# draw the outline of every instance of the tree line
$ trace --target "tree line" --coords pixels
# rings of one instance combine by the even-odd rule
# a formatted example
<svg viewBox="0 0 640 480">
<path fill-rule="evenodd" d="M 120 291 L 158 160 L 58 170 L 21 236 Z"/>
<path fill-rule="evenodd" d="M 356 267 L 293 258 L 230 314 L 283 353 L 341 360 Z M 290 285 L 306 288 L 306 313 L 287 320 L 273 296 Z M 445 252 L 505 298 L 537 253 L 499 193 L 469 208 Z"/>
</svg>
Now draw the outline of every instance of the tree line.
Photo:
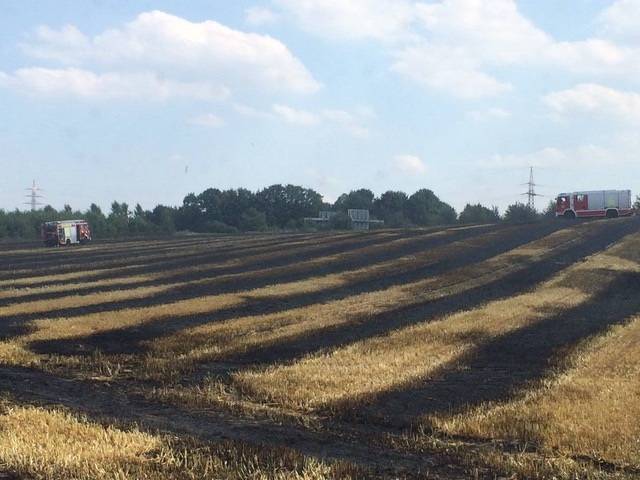
<svg viewBox="0 0 640 480">
<path fill-rule="evenodd" d="M 36 211 L 0 211 L 0 239 L 39 239 L 41 224 L 46 221 L 84 219 L 89 221 L 95 238 L 113 238 L 131 236 L 165 235 L 181 231 L 201 233 L 232 233 L 248 231 L 289 230 L 312 228 L 304 219 L 317 216 L 320 210 L 335 211 L 328 228 L 341 229 L 349 227 L 348 209 L 368 209 L 374 219 L 383 220 L 386 227 L 398 227 L 507 222 L 512 223 L 528 223 L 556 214 L 553 201 L 542 215 L 521 203 L 510 205 L 502 216 L 496 207 L 487 207 L 480 204 L 467 204 L 459 215 L 453 207 L 439 199 L 432 190 L 422 189 L 410 195 L 400 191 L 388 191 L 377 197 L 370 189 L 359 189 L 340 195 L 334 203 L 326 203 L 318 192 L 301 186 L 276 184 L 255 192 L 243 188 L 223 190 L 210 188 L 198 194 L 190 193 L 179 207 L 158 205 L 151 210 L 145 210 L 138 204 L 132 210 L 127 203 L 113 202 L 109 212 L 105 213 L 94 203 L 85 211 L 74 210 L 67 204 L 61 211 L 48 206 Z M 636 202 L 636 208 L 640 208 L 640 196 Z"/>
</svg>

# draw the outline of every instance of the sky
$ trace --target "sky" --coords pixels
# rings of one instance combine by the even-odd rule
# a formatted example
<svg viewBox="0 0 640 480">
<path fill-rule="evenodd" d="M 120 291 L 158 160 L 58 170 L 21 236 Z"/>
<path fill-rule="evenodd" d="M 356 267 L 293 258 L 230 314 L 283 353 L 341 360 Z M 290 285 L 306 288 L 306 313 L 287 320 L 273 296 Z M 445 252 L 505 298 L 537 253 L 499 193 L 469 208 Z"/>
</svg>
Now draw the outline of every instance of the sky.
<svg viewBox="0 0 640 480">
<path fill-rule="evenodd" d="M 313 188 L 331 202 L 340 194 L 362 186 L 374 191 L 430 189 L 460 211 L 467 202 L 504 207 L 526 198 L 521 196 L 533 166 L 540 209 L 559 192 L 612 188 L 640 190 L 640 0 L 199 0 L 181 1 L 157 0 L 0 0 L 0 209 L 26 208 L 25 190 L 35 179 L 47 204 L 84 209 L 94 202 L 107 209 L 113 199 L 151 208 L 157 204 L 180 205 L 185 195 L 211 187 L 259 189 L 275 183 L 291 183 Z"/>
</svg>

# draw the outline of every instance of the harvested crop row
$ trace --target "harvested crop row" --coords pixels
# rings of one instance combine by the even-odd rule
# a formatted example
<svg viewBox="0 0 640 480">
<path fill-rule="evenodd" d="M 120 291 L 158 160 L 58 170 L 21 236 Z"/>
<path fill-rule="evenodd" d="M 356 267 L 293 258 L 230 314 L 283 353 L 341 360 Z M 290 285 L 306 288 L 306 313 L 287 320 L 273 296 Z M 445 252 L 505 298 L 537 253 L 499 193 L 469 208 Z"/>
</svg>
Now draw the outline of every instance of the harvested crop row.
<svg viewBox="0 0 640 480">
<path fill-rule="evenodd" d="M 21 313 L 44 311 L 34 308 L 34 301 L 47 300 L 48 311 L 52 312 L 58 308 L 69 308 L 74 304 L 64 297 L 82 295 L 87 305 L 101 303 L 93 301 L 96 296 L 116 290 L 127 289 L 131 294 L 131 298 L 141 298 L 136 289 L 144 288 L 151 292 L 162 292 L 174 289 L 178 298 L 180 290 L 188 291 L 190 296 L 215 293 L 207 291 L 207 286 L 228 285 L 233 281 L 240 284 L 246 279 L 253 282 L 264 277 L 266 281 L 260 281 L 260 286 L 277 282 L 286 275 L 295 275 L 295 272 L 304 271 L 303 275 L 336 265 L 336 269 L 353 267 L 380 259 L 393 257 L 395 251 L 399 255 L 421 249 L 438 241 L 438 237 L 443 237 L 439 243 L 447 242 L 447 238 L 453 238 L 458 229 L 434 234 L 419 235 L 408 237 L 392 238 L 381 245 L 377 243 L 352 251 L 342 252 L 287 264 L 281 267 L 267 268 L 259 268 L 266 257 L 260 256 L 247 258 L 246 262 L 255 262 L 258 268 L 254 270 L 248 264 L 239 264 L 236 259 L 221 263 L 207 264 L 199 263 L 190 267 L 175 269 L 168 268 L 161 272 L 147 275 L 133 276 L 73 284 L 60 285 L 0 292 L 0 303 L 25 303 Z M 233 266 L 241 273 L 223 274 Z M 20 313 L 20 308 L 14 308 L 8 315 Z M 127 299 L 126 294 L 121 293 L 117 299 Z M 6 315 L 0 306 L 0 317 Z M 292 256 L 296 254 L 296 250 L 288 250 Z M 361 259 L 354 262 L 349 259 Z M 149 290 L 151 286 L 159 288 Z M 2 302 L 2 297 L 8 300 Z M 272 260 L 269 256 L 267 261 Z"/>
<path fill-rule="evenodd" d="M 346 294 L 350 291 L 349 283 L 350 273 L 344 278 L 334 274 L 297 282 L 276 284 L 249 292 L 198 298 L 150 307 L 122 310 L 115 314 L 104 312 L 57 320 L 39 320 L 31 325 L 35 332 L 19 340 L 37 344 L 37 351 L 67 353 L 74 349 L 77 353 L 86 352 L 85 347 L 110 350 L 111 341 L 118 346 L 127 345 L 132 339 L 156 336 L 186 328 L 191 324 L 207 322 L 208 318 L 227 312 L 231 315 L 253 301 L 259 311 L 263 303 L 272 297 L 277 304 L 287 305 L 286 298 L 304 295 L 310 295 L 344 286 Z M 429 263 L 445 253 L 449 255 L 457 252 L 455 243 L 442 247 L 443 253 L 436 249 L 420 255 L 421 261 L 411 258 L 411 266 L 423 261 Z M 358 303 L 360 296 L 353 296 L 331 303 L 331 312 L 337 312 L 355 299 Z M 271 323 L 271 318 L 251 316 L 231 323 L 250 326 L 255 321 L 257 326 L 262 319 Z M 301 312 L 305 312 L 305 308 L 292 309 L 283 314 L 286 326 Z M 185 349 L 196 348 L 193 341 L 184 342 L 183 335 L 178 334 L 176 338 Z M 206 335 L 194 334 L 203 339 L 215 340 L 219 336 L 209 331 Z M 389 302 L 390 297 L 384 291 L 377 294 L 385 304 Z M 493 234 L 489 233 L 479 241 L 490 243 L 494 240 Z M 323 305 L 318 298 L 310 309 L 324 309 Z M 408 289 L 410 285 L 394 287 L 396 292 Z M 470 248 L 466 241 L 462 241 L 459 248 Z M 273 329 L 273 323 L 269 329 L 259 328 L 258 332 L 266 332 Z M 373 265 L 373 275 L 380 276 L 380 272 Z M 436 276 L 430 280 L 432 285 L 439 280 Z M 238 335 L 223 335 L 229 340 Z M 338 320 L 341 316 L 336 313 L 332 318 Z M 567 232 L 565 236 L 573 238 L 574 234 Z M 556 235 L 561 242 L 563 235 Z M 224 341 L 230 347 L 233 342 Z M 406 297 L 415 295 L 406 292 Z M 220 325 L 228 326 L 228 322 Z M 74 345 L 83 346 L 78 349 Z M 387 267 L 394 269 L 392 264 Z"/>
<path fill-rule="evenodd" d="M 69 282 L 81 278 L 88 280 L 99 280 L 112 278 L 119 275 L 132 275 L 164 272 L 169 269 L 188 268 L 193 266 L 228 262 L 232 265 L 238 265 L 246 258 L 261 259 L 285 250 L 291 252 L 318 252 L 338 250 L 342 248 L 357 248 L 362 244 L 381 242 L 402 234 L 386 234 L 382 233 L 371 236 L 348 235 L 315 239 L 313 242 L 300 238 L 284 241 L 277 239 L 262 243 L 256 242 L 246 246 L 233 247 L 233 241 L 229 245 L 211 249 L 204 247 L 188 249 L 177 254 L 162 253 L 131 257 L 124 255 L 108 262 L 90 262 L 80 259 L 76 261 L 76 265 L 55 266 L 48 269 L 41 268 L 35 263 L 39 276 L 33 276 L 33 270 L 13 271 L 4 275 L 0 273 L 0 287 L 27 287 L 32 288 L 46 286 L 55 280 L 59 283 Z"/>
<path fill-rule="evenodd" d="M 289 308 L 273 314 L 248 316 L 200 326 L 152 342 L 148 345 L 156 355 L 174 358 L 176 354 L 182 355 L 181 360 L 185 365 L 213 361 L 244 361 L 269 362 L 285 359 L 290 355 L 294 358 L 320 349 L 347 344 L 364 336 L 380 334 L 403 325 L 403 316 L 409 323 L 418 323 L 426 314 L 421 314 L 423 305 L 430 309 L 432 303 L 436 308 L 439 301 L 493 284 L 501 278 L 507 279 L 521 271 L 525 271 L 548 258 L 553 265 L 554 250 L 567 248 L 578 238 L 584 244 L 588 243 L 592 229 L 583 231 L 570 229 L 553 235 L 472 266 L 460 268 L 434 277 L 382 290 L 365 293 L 334 301 L 297 308 Z M 407 312 L 413 308 L 416 312 L 407 317 Z"/>
<path fill-rule="evenodd" d="M 563 350 L 558 370 L 542 381 L 533 384 L 519 395 L 505 402 L 489 402 L 457 415 L 441 414 L 424 419 L 437 428 L 450 434 L 490 438 L 502 438 L 537 444 L 553 451 L 558 450 L 566 454 L 578 452 L 594 458 L 603 458 L 621 465 L 640 467 L 640 405 L 640 309 L 635 292 L 626 297 L 620 295 L 629 287 L 637 291 L 640 268 L 640 236 L 615 246 L 604 255 L 593 258 L 589 263 L 578 266 L 563 278 L 566 282 L 591 272 L 588 283 L 594 288 L 607 288 L 603 275 L 608 275 L 613 282 L 615 278 L 624 278 L 625 285 L 611 293 L 611 300 L 586 311 L 584 321 L 599 314 L 611 324 L 598 335 L 583 339 L 570 355 Z M 616 311 L 625 311 L 623 318 L 615 318 Z"/>
<path fill-rule="evenodd" d="M 170 478 L 179 480 L 214 478 L 236 479 L 247 478 L 263 478 L 320 480 L 337 476 L 341 478 L 362 478 L 366 471 L 344 463 L 336 465 L 315 460 L 292 451 L 280 449 L 258 448 L 248 444 L 229 442 L 202 443 L 189 439 L 177 439 L 173 436 L 143 432 L 135 427 L 104 426 L 87 418 L 58 409 L 18 406 L 5 401 L 0 414 L 0 464 L 4 472 L 26 478 L 57 480 L 73 478 L 112 478 L 163 479 Z"/>
</svg>

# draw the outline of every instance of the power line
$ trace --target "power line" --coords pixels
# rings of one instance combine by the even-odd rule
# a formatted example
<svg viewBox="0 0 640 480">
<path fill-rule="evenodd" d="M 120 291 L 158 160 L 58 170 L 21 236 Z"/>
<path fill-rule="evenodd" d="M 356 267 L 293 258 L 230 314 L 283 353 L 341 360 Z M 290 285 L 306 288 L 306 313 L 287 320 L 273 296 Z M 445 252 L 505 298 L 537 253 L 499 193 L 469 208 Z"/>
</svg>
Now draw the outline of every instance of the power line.
<svg viewBox="0 0 640 480">
<path fill-rule="evenodd" d="M 533 167 L 530 167 L 530 177 L 528 182 L 523 185 L 528 185 L 528 192 L 520 194 L 528 196 L 528 207 L 533 210 L 535 207 L 535 196 L 544 196 L 535 192 L 535 187 L 537 186 L 534 181 Z"/>
<path fill-rule="evenodd" d="M 29 203 L 28 201 L 23 203 L 30 206 L 32 211 L 37 210 L 37 207 L 44 204 L 38 201 L 39 198 L 45 198 L 38 193 L 44 190 L 36 186 L 36 182 L 37 181 L 33 180 L 32 187 L 24 189 L 31 192 L 24 196 L 30 199 Z"/>
</svg>

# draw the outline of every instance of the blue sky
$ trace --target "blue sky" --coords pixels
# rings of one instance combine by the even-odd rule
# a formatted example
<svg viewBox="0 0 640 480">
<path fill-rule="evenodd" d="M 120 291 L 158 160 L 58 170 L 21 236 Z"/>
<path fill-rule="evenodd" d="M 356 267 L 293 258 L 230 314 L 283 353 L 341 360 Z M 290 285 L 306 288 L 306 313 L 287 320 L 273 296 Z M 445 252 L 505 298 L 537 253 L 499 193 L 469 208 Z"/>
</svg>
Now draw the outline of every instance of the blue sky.
<svg viewBox="0 0 640 480">
<path fill-rule="evenodd" d="M 532 165 L 542 192 L 550 197 L 565 190 L 627 188 L 640 192 L 640 164 L 636 156 L 640 142 L 640 0 L 482 0 L 392 0 L 142 1 L 0 0 L 0 209 L 19 208 L 33 178 L 44 188 L 46 203 L 85 208 L 93 201 L 106 208 L 115 199 L 150 208 L 158 203 L 178 205 L 186 194 L 210 187 L 257 189 L 275 183 L 295 183 L 316 189 L 332 202 L 340 193 L 365 186 L 378 194 L 391 188 L 411 192 L 428 187 L 459 210 L 469 201 L 502 207 L 519 200 Z"/>
</svg>

